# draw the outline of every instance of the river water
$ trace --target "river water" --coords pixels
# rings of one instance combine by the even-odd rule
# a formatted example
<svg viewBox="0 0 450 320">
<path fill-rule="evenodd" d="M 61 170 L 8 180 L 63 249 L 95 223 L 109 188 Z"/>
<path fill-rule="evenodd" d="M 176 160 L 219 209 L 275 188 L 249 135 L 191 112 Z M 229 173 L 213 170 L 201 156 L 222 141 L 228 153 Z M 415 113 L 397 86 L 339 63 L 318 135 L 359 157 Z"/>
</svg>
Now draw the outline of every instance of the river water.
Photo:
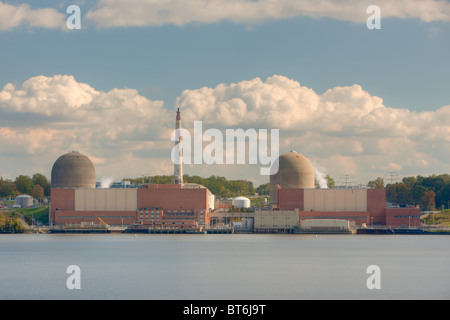
<svg viewBox="0 0 450 320">
<path fill-rule="evenodd" d="M 450 299 L 450 236 L 442 235 L 317 235 L 272 235 L 254 234 L 182 235 L 107 234 L 95 235 L 41 234 L 16 234 L 12 235 L 0 235 L 0 300 L 31 299 L 91 299 L 212 300 L 241 300 L 362 299 Z M 72 274 L 67 273 L 68 266 L 78 265 L 80 289 L 68 290 L 67 281 Z M 373 276 L 366 271 L 371 264 L 379 267 L 378 278 L 380 289 L 368 289 L 367 280 Z"/>
</svg>

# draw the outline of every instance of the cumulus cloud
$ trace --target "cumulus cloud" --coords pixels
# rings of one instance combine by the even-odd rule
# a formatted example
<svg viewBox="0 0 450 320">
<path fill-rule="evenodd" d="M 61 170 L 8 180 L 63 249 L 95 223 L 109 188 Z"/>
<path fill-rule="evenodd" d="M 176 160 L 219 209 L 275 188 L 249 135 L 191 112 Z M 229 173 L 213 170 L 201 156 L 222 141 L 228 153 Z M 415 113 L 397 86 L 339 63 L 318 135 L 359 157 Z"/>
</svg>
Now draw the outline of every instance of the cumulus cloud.
<svg viewBox="0 0 450 320">
<path fill-rule="evenodd" d="M 192 1 L 178 0 L 100 0 L 97 5 L 86 14 L 86 19 L 99 27 L 153 26 L 159 26 L 169 24 L 181 26 L 191 23 L 214 23 L 224 20 L 240 23 L 251 24 L 271 20 L 289 19 L 295 17 L 306 16 L 316 18 L 327 17 L 339 20 L 361 23 L 365 23 L 369 16 L 365 10 L 374 2 L 367 0 L 327 0 L 323 1 L 309 0 L 302 1 L 294 0 L 261 0 L 257 1 L 241 0 L 196 0 Z M 412 18 L 417 18 L 424 22 L 439 21 L 450 21 L 450 3 L 440 0 L 402 0 L 398 1 L 385 1 L 378 4 L 383 18 L 389 18 L 394 17 L 403 19 Z"/>
<path fill-rule="evenodd" d="M 152 132 L 151 127 L 156 127 L 151 125 L 147 121 L 157 118 L 166 117 L 162 101 L 152 101 L 142 96 L 134 89 L 113 89 L 108 92 L 99 91 L 84 83 L 77 82 L 73 76 L 65 75 L 56 75 L 52 77 L 40 76 L 33 77 L 24 82 L 21 86 L 16 86 L 10 83 L 6 84 L 0 94 L 0 110 L 11 113 L 44 115 L 52 122 L 52 126 L 59 129 L 71 127 L 78 128 L 93 128 L 97 139 L 107 137 L 111 139 L 121 138 L 126 139 L 129 135 L 153 133 L 157 135 L 158 131 Z"/>
<path fill-rule="evenodd" d="M 351 174 L 362 183 L 383 176 L 388 171 L 396 171 L 401 175 L 410 175 L 449 172 L 448 155 L 450 151 L 450 104 L 434 111 L 418 112 L 385 106 L 382 98 L 372 95 L 358 85 L 331 88 L 320 94 L 294 80 L 281 75 L 275 75 L 266 79 L 256 78 L 235 83 L 182 91 L 174 107 L 182 109 L 182 126 L 192 132 L 194 121 L 203 121 L 203 131 L 211 128 L 218 129 L 225 133 L 225 129 L 280 129 L 280 153 L 294 150 L 305 155 L 337 181 L 344 175 Z M 95 164 L 98 173 L 104 177 L 136 177 L 141 175 L 172 174 L 173 166 L 170 156 L 173 143 L 170 138 L 174 125 L 175 111 L 164 108 L 162 101 L 153 101 L 141 95 L 134 89 L 116 88 L 107 92 L 99 90 L 68 75 L 35 76 L 18 85 L 7 83 L 0 92 L 0 168 L 16 168 L 18 174 L 31 174 L 42 168 L 47 175 L 57 157 L 70 150 L 77 150 L 89 156 Z M 226 165 L 216 166 L 204 165 L 186 166 L 185 173 L 206 176 L 217 173 L 232 178 L 254 178 L 256 183 L 265 183 L 268 177 L 259 175 L 260 166 Z"/>
<path fill-rule="evenodd" d="M 58 156 L 70 150 L 78 150 L 91 156 L 93 160 L 100 168 L 111 166 L 116 162 L 121 163 L 123 167 L 133 166 L 133 163 L 124 161 L 144 148 L 159 148 L 167 142 L 161 142 L 166 136 L 170 136 L 168 122 L 171 113 L 163 107 L 163 102 L 150 100 L 142 96 L 134 89 L 114 89 L 108 92 L 99 91 L 85 83 L 78 82 L 72 75 L 56 75 L 51 77 L 41 76 L 32 77 L 20 85 L 6 84 L 0 92 L 0 148 L 3 155 L 8 153 L 16 157 L 29 156 L 42 157 L 50 166 Z"/>
<path fill-rule="evenodd" d="M 83 7 L 83 26 L 93 25 L 100 28 L 121 27 L 135 27 L 172 25 L 181 26 L 194 23 L 201 24 L 215 23 L 225 21 L 250 25 L 272 20 L 280 20 L 298 17 L 329 18 L 361 24 L 366 22 L 370 14 L 366 10 L 374 2 L 367 0 L 326 0 L 322 1 L 310 0 L 299 1 L 295 0 L 194 0 L 190 1 L 182 0 L 97 0 L 90 9 Z M 0 1 L 0 31 L 8 31 L 20 27 L 56 29 L 65 30 L 67 16 L 64 10 L 49 8 L 32 9 L 27 3 L 15 5 Z M 381 8 L 381 18 L 419 19 L 424 22 L 450 22 L 450 3 L 443 0 L 399 0 L 397 1 L 384 1 L 376 4 Z"/>
<path fill-rule="evenodd" d="M 202 120 L 205 128 L 209 127 L 228 128 L 273 128 L 280 129 L 280 141 L 281 153 L 293 149 L 308 156 L 331 174 L 339 175 L 344 174 L 378 175 L 383 177 L 386 170 L 402 170 L 406 174 L 414 174 L 436 170 L 446 170 L 450 168 L 442 150 L 448 151 L 450 147 L 449 134 L 450 106 L 446 106 L 432 112 L 414 112 L 407 109 L 398 109 L 384 106 L 382 98 L 370 94 L 359 85 L 332 88 L 319 95 L 313 90 L 302 85 L 296 81 L 280 75 L 275 75 L 264 80 L 259 78 L 230 84 L 221 84 L 213 88 L 204 88 L 183 91 L 177 101 L 177 106 L 183 110 L 183 119 L 185 126 L 192 126 L 193 121 Z M 431 141 L 436 146 L 430 149 Z"/>
<path fill-rule="evenodd" d="M 52 8 L 33 9 L 32 10 L 28 4 L 22 4 L 15 6 L 4 2 L 0 2 L 0 31 L 8 31 L 21 26 L 32 28 L 61 29 L 65 24 L 66 15 Z"/>
</svg>

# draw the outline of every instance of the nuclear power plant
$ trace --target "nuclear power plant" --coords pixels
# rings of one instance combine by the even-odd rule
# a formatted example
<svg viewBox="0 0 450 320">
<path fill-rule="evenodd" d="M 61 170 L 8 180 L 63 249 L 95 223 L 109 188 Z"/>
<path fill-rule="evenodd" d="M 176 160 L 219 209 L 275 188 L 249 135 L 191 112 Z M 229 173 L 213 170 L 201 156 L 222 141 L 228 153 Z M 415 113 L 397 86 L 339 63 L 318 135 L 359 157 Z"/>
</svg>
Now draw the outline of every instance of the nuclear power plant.
<svg viewBox="0 0 450 320">
<path fill-rule="evenodd" d="M 167 185 L 150 184 L 141 186 L 137 188 L 96 188 L 96 175 L 94 166 L 88 157 L 74 151 L 63 155 L 54 163 L 51 174 L 51 204 L 49 214 L 50 225 L 63 227 L 69 225 L 93 225 L 97 224 L 125 226 L 139 226 L 159 230 L 167 229 L 186 230 L 197 230 L 209 223 L 209 214 L 214 208 L 214 196 L 205 186 L 189 183 L 183 183 L 182 176 L 182 164 L 175 166 L 173 184 Z M 178 109 L 176 119 L 176 128 L 181 128 L 181 118 L 180 113 Z"/>
<path fill-rule="evenodd" d="M 147 184 L 135 187 L 96 188 L 96 169 L 88 157 L 74 150 L 59 157 L 54 164 L 51 173 L 51 204 L 49 214 L 50 224 L 56 228 L 77 225 L 131 226 L 136 229 L 147 230 L 169 230 L 192 231 L 218 227 L 237 226 L 247 232 L 305 233 L 323 231 L 348 233 L 350 229 L 371 226 L 420 226 L 420 211 L 417 207 L 401 208 L 387 208 L 385 189 L 343 188 L 321 189 L 315 187 L 315 172 L 311 161 L 305 156 L 294 151 L 280 155 L 278 161 L 278 171 L 270 176 L 270 204 L 250 211 L 250 200 L 242 197 L 235 198 L 230 204 L 217 200 L 207 187 L 196 184 L 184 183 L 182 161 L 174 165 L 174 172 L 172 184 Z M 181 114 L 179 108 L 176 114 L 175 129 L 181 129 Z M 176 144 L 182 142 L 182 137 L 178 135 Z M 241 210 L 235 211 L 229 209 L 236 207 Z M 178 156 L 182 159 L 182 147 Z"/>
</svg>

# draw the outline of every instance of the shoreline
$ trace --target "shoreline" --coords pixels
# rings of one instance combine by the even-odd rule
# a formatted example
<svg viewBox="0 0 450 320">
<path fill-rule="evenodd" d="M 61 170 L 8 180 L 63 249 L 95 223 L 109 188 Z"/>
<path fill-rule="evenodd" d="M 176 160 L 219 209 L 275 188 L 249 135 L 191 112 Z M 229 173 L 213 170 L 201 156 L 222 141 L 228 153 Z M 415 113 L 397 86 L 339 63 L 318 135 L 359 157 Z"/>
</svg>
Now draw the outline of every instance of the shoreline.
<svg viewBox="0 0 450 320">
<path fill-rule="evenodd" d="M 171 229 L 163 230 L 131 230 L 127 229 L 123 230 L 105 229 L 82 229 L 72 230 L 50 229 L 28 230 L 21 232 L 0 232 L 0 235 L 13 234 L 145 234 L 166 235 L 171 234 L 188 235 L 199 234 L 197 235 L 208 234 L 234 234 L 239 235 L 243 234 L 250 235 L 259 235 L 263 234 L 267 235 L 271 234 L 276 235 L 324 235 L 328 234 L 337 235 L 450 235 L 450 230 L 433 230 L 411 229 L 391 229 L 382 228 L 378 229 L 358 229 L 351 231 L 322 231 L 318 230 L 310 231 L 276 232 L 260 232 L 228 230 L 169 230 Z"/>
</svg>

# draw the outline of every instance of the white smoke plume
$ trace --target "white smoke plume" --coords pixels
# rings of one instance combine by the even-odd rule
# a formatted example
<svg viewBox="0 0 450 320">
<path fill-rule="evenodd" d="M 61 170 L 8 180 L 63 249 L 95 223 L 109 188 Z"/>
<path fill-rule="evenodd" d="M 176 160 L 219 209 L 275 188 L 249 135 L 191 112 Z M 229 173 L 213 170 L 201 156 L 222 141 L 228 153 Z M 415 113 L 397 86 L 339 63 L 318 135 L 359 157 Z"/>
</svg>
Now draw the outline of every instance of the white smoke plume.
<svg viewBox="0 0 450 320">
<path fill-rule="evenodd" d="M 320 188 L 323 189 L 327 189 L 328 187 L 328 182 L 326 178 L 326 174 L 324 173 L 324 169 L 320 168 L 313 162 L 312 163 L 314 168 L 315 174 L 315 179 L 319 185 Z"/>
<path fill-rule="evenodd" d="M 114 181 L 114 178 L 108 177 L 110 178 L 106 178 L 102 179 L 101 183 L 100 184 L 100 188 L 110 188 Z"/>
</svg>

